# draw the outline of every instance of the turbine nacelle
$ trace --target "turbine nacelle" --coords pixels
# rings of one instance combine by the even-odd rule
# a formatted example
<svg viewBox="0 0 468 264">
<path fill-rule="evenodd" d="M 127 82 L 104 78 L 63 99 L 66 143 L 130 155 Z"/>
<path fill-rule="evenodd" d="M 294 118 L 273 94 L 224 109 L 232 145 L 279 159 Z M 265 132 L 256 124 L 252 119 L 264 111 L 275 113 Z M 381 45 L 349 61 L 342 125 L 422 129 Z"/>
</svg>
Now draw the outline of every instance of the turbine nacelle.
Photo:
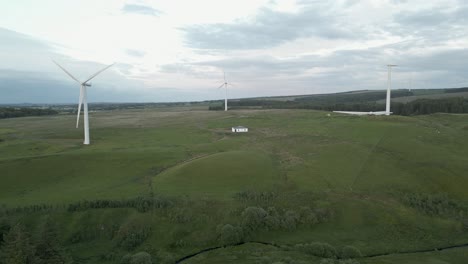
<svg viewBox="0 0 468 264">
<path fill-rule="evenodd" d="M 91 87 L 91 83 L 83 83 L 82 85 L 87 87 Z"/>
</svg>

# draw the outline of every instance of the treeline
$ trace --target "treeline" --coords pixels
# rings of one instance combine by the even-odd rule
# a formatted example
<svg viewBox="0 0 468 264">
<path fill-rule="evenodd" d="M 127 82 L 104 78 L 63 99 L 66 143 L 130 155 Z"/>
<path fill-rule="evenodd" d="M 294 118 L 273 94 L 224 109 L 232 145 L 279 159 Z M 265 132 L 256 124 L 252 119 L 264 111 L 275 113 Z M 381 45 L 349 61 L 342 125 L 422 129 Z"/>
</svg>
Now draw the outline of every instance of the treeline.
<svg viewBox="0 0 468 264">
<path fill-rule="evenodd" d="M 277 209 L 274 207 L 268 207 L 266 210 L 261 207 L 253 206 L 249 206 L 242 211 L 241 215 L 240 222 L 236 224 L 224 224 L 218 225 L 216 231 L 220 242 L 226 245 L 233 245 L 247 240 L 253 234 L 259 231 L 271 231 L 275 230 L 292 231 L 296 230 L 300 225 L 307 226 L 312 226 L 329 221 L 333 217 L 333 212 L 327 208 L 319 208 L 301 207 L 297 210 L 289 209 Z"/>
<path fill-rule="evenodd" d="M 0 223 L 0 233 L 1 237 L 0 242 L 0 263 L 11 264 L 16 263 L 39 264 L 64 264 L 73 263 L 73 261 L 69 254 L 63 248 L 58 238 L 58 229 L 54 221 L 49 218 L 47 218 L 37 236 L 33 236 L 26 230 L 25 226 L 20 223 L 11 226 L 7 223 Z"/>
<path fill-rule="evenodd" d="M 27 108 L 5 107 L 0 107 L 0 119 L 9 118 L 19 117 L 32 116 L 54 115 L 59 113 L 58 111 L 51 109 L 47 109 Z"/>
<path fill-rule="evenodd" d="M 449 198 L 447 194 L 441 193 L 434 193 L 430 194 L 422 193 L 406 193 L 399 196 L 402 202 L 408 206 L 413 208 L 426 214 L 431 216 L 435 216 L 453 218 L 463 221 L 463 222 L 468 221 L 468 209 L 463 203 L 453 199 Z"/>
<path fill-rule="evenodd" d="M 453 98 L 437 99 L 420 99 L 406 103 L 392 103 L 391 107 L 394 114 L 403 115 L 422 115 L 434 113 L 468 113 L 468 98 L 458 97 Z"/>
<path fill-rule="evenodd" d="M 294 100 L 288 101 L 266 100 L 241 100 L 229 102 L 229 109 L 261 108 L 264 109 L 308 109 L 326 111 L 351 111 L 370 112 L 383 111 L 385 108 L 385 104 L 379 104 L 373 101 L 342 102 L 342 100 L 325 100 L 321 101 L 313 100 Z M 422 115 L 436 113 L 468 113 L 468 98 L 458 97 L 453 98 L 431 99 L 420 99 L 405 103 L 401 103 L 395 102 L 391 104 L 391 110 L 393 114 L 406 116 L 415 115 Z M 224 104 L 210 106 L 208 110 L 220 110 L 224 109 Z"/>
</svg>

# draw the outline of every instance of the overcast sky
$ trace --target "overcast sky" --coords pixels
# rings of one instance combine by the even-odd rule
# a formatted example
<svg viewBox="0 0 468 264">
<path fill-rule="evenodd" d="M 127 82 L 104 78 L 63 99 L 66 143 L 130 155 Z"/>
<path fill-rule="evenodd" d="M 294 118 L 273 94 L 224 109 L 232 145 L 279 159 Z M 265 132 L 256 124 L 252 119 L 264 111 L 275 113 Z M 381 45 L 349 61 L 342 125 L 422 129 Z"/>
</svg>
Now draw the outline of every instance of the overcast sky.
<svg viewBox="0 0 468 264">
<path fill-rule="evenodd" d="M 0 2 L 0 103 L 73 103 L 78 100 L 79 86 L 50 61 L 56 60 L 78 78 L 83 80 L 108 64 L 117 63 L 93 80 L 87 96 L 91 102 L 150 102 L 222 99 L 223 91 L 216 88 L 223 83 L 223 69 L 229 82 L 234 84 L 228 91 L 230 97 L 244 97 L 328 93 L 362 89 L 386 89 L 387 63 L 398 64 L 393 73 L 394 88 L 431 88 L 468 86 L 468 0 L 342 0 L 330 1 L 308 0 L 110 0 L 16 0 Z"/>
</svg>

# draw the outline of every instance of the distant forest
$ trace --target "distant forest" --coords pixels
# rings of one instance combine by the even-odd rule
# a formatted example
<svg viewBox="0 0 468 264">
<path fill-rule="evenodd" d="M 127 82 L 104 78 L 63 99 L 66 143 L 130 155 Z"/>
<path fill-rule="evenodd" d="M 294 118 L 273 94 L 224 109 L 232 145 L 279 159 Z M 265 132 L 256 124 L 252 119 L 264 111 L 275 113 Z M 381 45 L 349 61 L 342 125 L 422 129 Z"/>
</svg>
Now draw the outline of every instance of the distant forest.
<svg viewBox="0 0 468 264">
<path fill-rule="evenodd" d="M 229 109 L 247 109 L 251 108 L 270 109 L 308 109 L 330 111 L 361 111 L 365 112 L 374 111 L 385 111 L 385 104 L 376 101 L 385 98 L 385 91 L 370 91 L 361 93 L 346 93 L 305 96 L 288 100 L 280 100 L 272 98 L 250 99 L 232 100 L 228 102 Z M 421 115 L 441 112 L 446 113 L 468 113 L 468 98 L 460 97 L 449 97 L 451 98 L 428 99 L 419 99 L 405 103 L 395 102 L 391 103 L 391 110 L 394 114 L 407 116 L 412 115 Z M 406 90 L 397 90 L 392 93 L 392 98 L 414 96 L 413 92 Z M 468 91 L 468 87 L 459 89 L 446 89 L 445 93 Z M 224 109 L 224 102 L 219 105 L 213 105 L 208 108 L 211 110 L 220 110 Z"/>
<path fill-rule="evenodd" d="M 16 107 L 0 107 L 0 119 L 18 117 L 33 116 L 54 115 L 59 113 L 58 111 L 51 109 L 42 109 L 32 108 L 20 107 L 22 108 Z"/>
</svg>

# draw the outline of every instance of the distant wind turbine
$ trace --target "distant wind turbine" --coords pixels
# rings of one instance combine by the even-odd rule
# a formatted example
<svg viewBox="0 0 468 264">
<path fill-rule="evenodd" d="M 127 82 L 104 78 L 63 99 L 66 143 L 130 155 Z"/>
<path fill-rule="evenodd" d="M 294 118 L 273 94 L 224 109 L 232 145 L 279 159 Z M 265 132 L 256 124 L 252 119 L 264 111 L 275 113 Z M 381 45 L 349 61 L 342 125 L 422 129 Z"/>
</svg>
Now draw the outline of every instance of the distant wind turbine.
<svg viewBox="0 0 468 264">
<path fill-rule="evenodd" d="M 88 83 L 90 81 L 98 75 L 110 67 L 115 64 L 113 64 L 109 65 L 97 72 L 91 76 L 85 81 L 81 82 L 55 61 L 53 60 L 54 63 L 60 68 L 70 77 L 78 83 L 80 84 L 80 93 L 78 109 L 77 116 L 76 128 L 78 128 L 81 109 L 81 105 L 83 104 L 84 108 L 84 136 L 85 136 L 83 144 L 88 145 L 90 144 L 89 129 L 88 113 L 87 94 L 86 87 L 90 87 L 91 85 L 92 84 Z"/>
<path fill-rule="evenodd" d="M 388 79 L 387 86 L 386 105 L 386 109 L 385 111 L 367 112 L 347 111 L 334 111 L 332 112 L 338 113 L 356 115 L 389 115 L 393 113 L 391 111 L 390 113 L 390 108 L 391 88 L 391 71 L 392 67 L 396 67 L 398 65 L 394 65 L 390 64 L 388 66 L 387 64 L 388 70 Z"/>
<path fill-rule="evenodd" d="M 385 115 L 389 115 L 391 114 L 390 110 L 390 106 L 391 90 L 391 75 L 392 67 L 396 67 L 398 65 L 394 65 L 391 64 L 387 65 L 388 71 L 388 78 L 387 89 L 386 104 L 386 108 Z"/>
<path fill-rule="evenodd" d="M 228 109 L 227 104 L 227 89 L 228 85 L 231 85 L 232 87 L 232 84 L 227 82 L 226 77 L 226 75 L 224 71 L 223 70 L 224 78 L 224 83 L 220 86 L 217 88 L 219 89 L 223 87 L 224 85 L 225 89 L 225 111 L 229 110 Z"/>
</svg>

